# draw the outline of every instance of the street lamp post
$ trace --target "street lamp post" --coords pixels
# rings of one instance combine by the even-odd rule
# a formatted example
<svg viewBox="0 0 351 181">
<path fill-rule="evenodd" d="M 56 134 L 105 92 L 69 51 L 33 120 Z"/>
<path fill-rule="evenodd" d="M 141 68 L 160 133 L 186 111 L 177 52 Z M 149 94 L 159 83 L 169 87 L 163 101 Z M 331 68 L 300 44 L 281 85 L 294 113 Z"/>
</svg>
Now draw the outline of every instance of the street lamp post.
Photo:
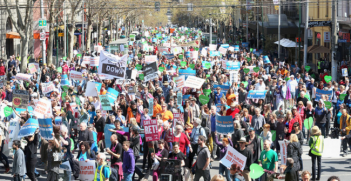
<svg viewBox="0 0 351 181">
<path fill-rule="evenodd" d="M 212 44 L 212 19 L 210 16 L 210 39 L 209 44 Z M 211 12 L 209 15 L 211 16 Z"/>
</svg>

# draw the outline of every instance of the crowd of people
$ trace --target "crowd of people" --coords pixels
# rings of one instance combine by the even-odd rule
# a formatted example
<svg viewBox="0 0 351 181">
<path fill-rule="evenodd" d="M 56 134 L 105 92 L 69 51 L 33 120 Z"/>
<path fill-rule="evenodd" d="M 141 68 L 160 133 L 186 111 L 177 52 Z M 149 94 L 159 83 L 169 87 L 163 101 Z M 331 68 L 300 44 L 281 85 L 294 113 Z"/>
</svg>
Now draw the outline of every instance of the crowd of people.
<svg viewBox="0 0 351 181">
<path fill-rule="evenodd" d="M 13 156 L 9 157 L 2 152 L 0 158 L 4 165 L 7 173 L 11 173 L 15 180 L 29 179 L 35 181 L 40 175 L 36 170 L 37 165 L 44 165 L 47 180 L 59 180 L 61 165 L 69 162 L 70 169 L 64 169 L 64 180 L 79 179 L 81 172 L 80 162 L 95 160 L 96 166 L 93 181 L 107 180 L 128 181 L 145 179 L 145 175 L 151 175 L 149 180 L 158 181 L 163 174 L 162 163 L 168 160 L 178 160 L 180 169 L 173 175 L 180 181 L 199 181 L 201 177 L 206 181 L 249 181 L 253 180 L 268 181 L 275 179 L 284 179 L 288 181 L 321 180 L 321 157 L 323 153 L 325 138 L 341 135 L 344 156 L 348 153 L 351 142 L 350 130 L 351 122 L 349 113 L 351 105 L 351 97 L 348 78 L 340 75 L 339 82 L 328 80 L 328 70 L 319 73 L 312 69 L 280 61 L 273 57 L 253 53 L 248 47 L 240 47 L 234 51 L 222 44 L 205 46 L 201 40 L 201 32 L 194 29 L 180 28 L 170 34 L 170 28 L 165 27 L 156 31 L 149 28 L 149 37 L 143 35 L 140 41 L 145 43 L 132 42 L 128 47 L 127 69 L 137 74 L 121 83 L 116 78 L 108 79 L 100 73 L 97 67 L 82 63 L 83 57 L 93 56 L 91 52 L 83 52 L 71 59 L 61 59 L 58 66 L 42 64 L 36 73 L 28 68 L 25 73 L 18 70 L 20 62 L 11 56 L 11 60 L 0 63 L 0 70 L 6 78 L 0 91 L 3 107 L 11 107 L 13 111 L 10 115 L 3 115 L 0 134 L 2 151 L 9 139 L 6 135 L 13 131 L 9 124 L 11 120 L 18 120 L 22 130 L 28 121 L 38 117 L 33 113 L 39 100 L 48 100 L 51 104 L 50 111 L 43 116 L 52 119 L 53 139 L 49 140 L 44 138 L 39 129 L 29 135 L 12 141 Z M 211 178 L 210 170 L 214 161 L 222 160 L 232 147 L 246 158 L 243 170 L 236 162 L 227 167 L 223 162 L 219 163 L 218 174 Z M 143 70 L 136 69 L 140 65 L 144 67 L 148 64 L 145 58 L 150 55 L 157 55 L 158 77 L 147 81 L 143 80 Z M 174 79 L 182 75 L 181 70 L 194 70 L 195 74 L 186 77 L 195 76 L 203 80 L 200 88 L 183 87 Z M 14 90 L 24 90 L 28 92 L 29 100 L 28 109 L 19 110 L 13 100 Z M 144 123 L 149 120 L 157 120 L 158 140 L 146 141 Z M 110 103 L 110 110 L 106 111 L 99 95 L 108 95 L 111 88 L 118 92 L 117 98 Z M 229 116 L 234 131 L 225 133 L 218 127 L 218 117 Z M 312 162 L 312 168 L 303 167 L 302 156 L 304 143 L 310 147 L 309 155 Z M 257 178 L 251 178 L 252 164 L 259 164 L 264 170 L 264 174 Z M 288 142 L 286 148 L 286 161 L 284 165 L 279 163 L 282 158 L 280 141 Z M 94 90 L 87 90 L 88 82 L 94 82 L 102 85 Z M 45 93 L 44 88 L 46 83 L 54 83 L 54 90 Z M 72 71 L 82 73 L 83 80 L 74 79 L 71 75 Z M 226 62 L 235 62 L 239 65 L 235 70 L 225 66 Z M 142 48 L 145 44 L 153 47 L 152 51 L 146 51 Z M 186 53 L 198 51 L 197 57 L 189 57 Z M 95 91 L 97 96 L 86 96 L 87 91 Z M 173 47 L 181 47 L 181 52 L 174 54 Z M 115 57 L 124 57 L 124 52 L 115 52 Z M 19 74 L 30 75 L 30 80 L 25 80 Z M 259 92 L 265 93 L 260 97 L 249 96 Z M 233 71 L 238 75 L 234 80 L 231 76 Z M 9 164 L 9 158 L 13 159 L 12 169 Z M 168 59 L 166 55 L 173 53 L 174 57 Z M 152 40 L 162 34 L 163 39 Z M 209 99 L 204 102 L 200 99 L 204 96 Z M 58 124 L 57 118 L 62 118 L 62 124 Z M 211 63 L 209 67 L 203 64 L 204 61 Z M 175 115 L 180 113 L 181 117 L 175 120 Z M 332 176 L 331 181 L 341 180 Z M 220 49 L 219 54 L 211 53 Z M 171 46 L 163 48 L 168 42 Z M 319 89 L 328 93 L 321 94 Z M 63 153 L 58 159 L 57 153 Z M 39 152 L 40 159 L 36 158 Z"/>
</svg>

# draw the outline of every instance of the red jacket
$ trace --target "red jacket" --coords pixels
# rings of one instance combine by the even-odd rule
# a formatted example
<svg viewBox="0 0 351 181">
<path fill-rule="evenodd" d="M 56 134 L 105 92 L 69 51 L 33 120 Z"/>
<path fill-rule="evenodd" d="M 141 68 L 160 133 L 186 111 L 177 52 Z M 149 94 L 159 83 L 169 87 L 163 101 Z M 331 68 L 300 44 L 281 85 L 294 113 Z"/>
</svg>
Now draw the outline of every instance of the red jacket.
<svg viewBox="0 0 351 181">
<path fill-rule="evenodd" d="M 234 119 L 236 114 L 240 112 L 241 111 L 237 108 L 235 108 L 233 112 L 231 109 L 231 108 L 226 111 L 226 116 L 232 116 L 233 120 Z"/>
<path fill-rule="evenodd" d="M 0 76 L 1 76 L 5 75 L 6 71 L 5 66 L 0 66 Z"/>
</svg>

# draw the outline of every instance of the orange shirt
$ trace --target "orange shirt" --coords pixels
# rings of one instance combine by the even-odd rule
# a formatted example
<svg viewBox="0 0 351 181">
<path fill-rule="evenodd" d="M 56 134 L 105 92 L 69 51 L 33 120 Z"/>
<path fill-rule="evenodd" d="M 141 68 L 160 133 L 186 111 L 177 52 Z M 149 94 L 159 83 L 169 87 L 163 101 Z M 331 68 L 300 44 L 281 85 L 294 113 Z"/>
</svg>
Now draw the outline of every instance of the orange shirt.
<svg viewBox="0 0 351 181">
<path fill-rule="evenodd" d="M 156 114 L 161 113 L 162 109 L 160 105 L 158 104 L 157 104 L 153 106 L 153 117 L 156 117 Z"/>
<path fill-rule="evenodd" d="M 226 97 L 227 101 L 227 105 L 230 106 L 233 101 L 231 100 L 236 98 L 235 94 L 227 94 Z"/>
<path fill-rule="evenodd" d="M 167 111 L 161 113 L 163 122 L 167 121 L 168 120 L 173 119 L 173 115 L 172 112 L 167 110 Z"/>
</svg>

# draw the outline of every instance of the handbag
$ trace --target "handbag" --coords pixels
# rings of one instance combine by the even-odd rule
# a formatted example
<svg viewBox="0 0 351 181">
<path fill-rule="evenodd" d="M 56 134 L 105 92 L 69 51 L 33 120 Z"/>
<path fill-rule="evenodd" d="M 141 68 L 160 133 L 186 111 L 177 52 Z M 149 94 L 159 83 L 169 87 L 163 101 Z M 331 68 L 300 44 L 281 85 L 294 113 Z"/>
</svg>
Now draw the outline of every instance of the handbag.
<svg viewBox="0 0 351 181">
<path fill-rule="evenodd" d="M 314 147 L 319 138 L 319 135 L 317 139 L 317 140 L 314 144 L 314 146 L 313 144 L 309 151 L 308 155 L 311 157 L 313 156 L 312 151 L 311 153 L 311 148 Z"/>
</svg>

